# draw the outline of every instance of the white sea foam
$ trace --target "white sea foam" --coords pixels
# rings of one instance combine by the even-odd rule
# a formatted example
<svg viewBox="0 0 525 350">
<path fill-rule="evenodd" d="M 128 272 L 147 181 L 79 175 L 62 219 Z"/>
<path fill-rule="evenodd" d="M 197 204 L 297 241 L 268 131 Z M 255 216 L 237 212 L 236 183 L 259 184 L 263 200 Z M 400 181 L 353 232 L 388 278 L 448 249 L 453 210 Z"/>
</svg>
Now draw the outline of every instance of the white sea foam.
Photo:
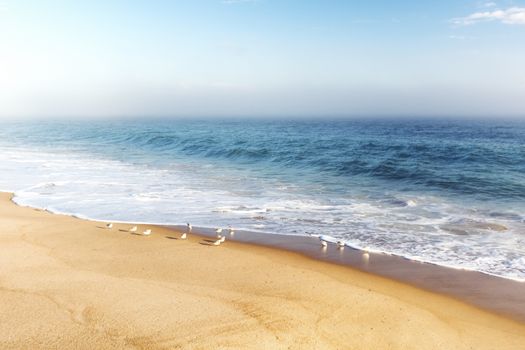
<svg viewBox="0 0 525 350">
<path fill-rule="evenodd" d="M 368 248 L 370 252 L 394 254 L 415 260 L 461 269 L 468 269 L 519 280 L 525 280 L 525 234 L 524 212 L 505 210 L 496 214 L 489 207 L 470 208 L 437 196 L 394 193 L 382 193 L 367 196 L 360 193 L 342 198 L 320 195 L 311 189 L 305 191 L 299 186 L 268 178 L 260 178 L 230 170 L 205 167 L 200 164 L 173 164 L 169 167 L 159 168 L 64 152 L 41 152 L 22 147 L 0 147 L 0 190 L 16 192 L 15 203 L 91 219 L 166 224 L 184 224 L 188 221 L 195 225 L 210 227 L 231 225 L 239 229 L 301 235 L 308 234 L 321 235 L 329 242 L 342 240 L 352 247 L 359 249 Z"/>
</svg>

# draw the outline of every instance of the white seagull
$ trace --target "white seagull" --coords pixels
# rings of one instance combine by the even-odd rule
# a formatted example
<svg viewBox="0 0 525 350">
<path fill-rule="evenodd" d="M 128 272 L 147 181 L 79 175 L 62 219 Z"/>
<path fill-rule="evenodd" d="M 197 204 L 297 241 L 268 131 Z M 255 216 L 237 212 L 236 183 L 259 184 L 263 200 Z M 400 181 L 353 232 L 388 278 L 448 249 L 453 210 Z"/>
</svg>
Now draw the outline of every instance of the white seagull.
<svg viewBox="0 0 525 350">
<path fill-rule="evenodd" d="M 184 240 L 187 239 L 187 233 L 183 233 L 180 238 L 180 239 Z"/>
<path fill-rule="evenodd" d="M 234 235 L 235 233 L 234 229 L 230 227 L 229 229 L 229 233 L 230 235 Z"/>
<path fill-rule="evenodd" d="M 219 246 L 221 244 L 221 240 L 219 239 L 220 240 L 216 240 L 216 241 L 212 243 L 212 245 L 217 246 Z"/>
<path fill-rule="evenodd" d="M 328 247 L 327 246 L 327 241 L 326 241 L 321 237 L 319 237 L 320 243 L 321 241 L 321 246 L 324 248 Z"/>
<path fill-rule="evenodd" d="M 345 243 L 342 241 L 338 241 L 337 244 L 339 249 L 343 250 L 345 247 Z"/>
<path fill-rule="evenodd" d="M 221 236 L 220 238 L 220 242 L 223 243 L 225 242 L 226 238 L 226 236 Z"/>
<path fill-rule="evenodd" d="M 133 232 L 133 233 L 137 231 L 138 228 L 136 227 L 138 226 L 134 226 L 130 228 L 129 231 L 129 232 Z"/>
<path fill-rule="evenodd" d="M 149 236 L 152 232 L 152 230 L 150 229 L 148 229 L 144 231 L 143 234 L 144 235 Z"/>
<path fill-rule="evenodd" d="M 109 229 L 110 229 L 114 226 L 113 225 L 112 223 L 108 223 L 107 225 L 106 223 L 106 228 Z"/>
<path fill-rule="evenodd" d="M 215 230 L 217 237 L 219 237 L 222 232 L 222 228 L 218 228 Z"/>
<path fill-rule="evenodd" d="M 187 231 L 190 232 L 192 231 L 192 225 L 189 223 L 187 223 Z"/>
</svg>

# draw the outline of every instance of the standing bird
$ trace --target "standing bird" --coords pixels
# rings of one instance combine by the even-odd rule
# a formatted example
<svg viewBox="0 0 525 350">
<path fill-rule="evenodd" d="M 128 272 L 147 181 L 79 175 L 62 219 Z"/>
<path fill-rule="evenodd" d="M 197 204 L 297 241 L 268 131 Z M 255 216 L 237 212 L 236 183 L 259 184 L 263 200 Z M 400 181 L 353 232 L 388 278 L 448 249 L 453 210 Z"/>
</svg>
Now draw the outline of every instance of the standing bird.
<svg viewBox="0 0 525 350">
<path fill-rule="evenodd" d="M 217 246 L 219 246 L 221 244 L 221 240 L 220 239 L 215 241 L 212 243 L 212 245 Z"/>
<path fill-rule="evenodd" d="M 134 233 L 135 232 L 136 232 L 138 228 L 136 227 L 138 226 L 134 226 L 130 228 L 129 231 L 130 232 Z"/>
<path fill-rule="evenodd" d="M 152 230 L 150 229 L 148 229 L 144 231 L 143 234 L 143 235 L 148 236 L 152 233 Z"/>
<path fill-rule="evenodd" d="M 189 223 L 187 223 L 187 232 L 191 232 L 192 230 L 192 225 Z"/>
<path fill-rule="evenodd" d="M 180 239 L 185 240 L 187 239 L 187 233 L 183 233 L 180 238 Z"/>
<path fill-rule="evenodd" d="M 106 226 L 107 229 L 111 229 L 113 226 L 113 224 L 111 223 L 107 223 Z"/>
<path fill-rule="evenodd" d="M 230 235 L 234 235 L 235 233 L 234 229 L 231 227 L 229 229 L 229 233 Z"/>
<path fill-rule="evenodd" d="M 222 228 L 217 228 L 215 231 L 218 238 L 220 237 L 222 232 Z"/>
<path fill-rule="evenodd" d="M 221 236 L 220 238 L 220 242 L 223 243 L 225 242 L 226 238 L 226 236 Z"/>
<path fill-rule="evenodd" d="M 339 249 L 342 250 L 345 248 L 345 243 L 342 241 L 338 241 L 337 244 Z"/>
<path fill-rule="evenodd" d="M 321 238 L 319 238 L 321 243 L 322 248 L 327 248 L 327 242 Z"/>
</svg>

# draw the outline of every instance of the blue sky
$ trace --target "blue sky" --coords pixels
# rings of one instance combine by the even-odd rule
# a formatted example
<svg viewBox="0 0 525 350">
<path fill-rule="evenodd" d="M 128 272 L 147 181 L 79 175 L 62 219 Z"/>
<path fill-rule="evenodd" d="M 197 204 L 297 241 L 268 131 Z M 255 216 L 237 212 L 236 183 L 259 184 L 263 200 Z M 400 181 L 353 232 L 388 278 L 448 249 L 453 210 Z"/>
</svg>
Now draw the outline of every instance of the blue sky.
<svg viewBox="0 0 525 350">
<path fill-rule="evenodd" d="M 237 0 L 174 0 L 170 1 L 106 0 L 75 1 L 61 0 L 0 0 L 0 116 L 361 116 L 525 116 L 525 1 L 472 1 L 450 0 L 437 1 Z"/>
</svg>

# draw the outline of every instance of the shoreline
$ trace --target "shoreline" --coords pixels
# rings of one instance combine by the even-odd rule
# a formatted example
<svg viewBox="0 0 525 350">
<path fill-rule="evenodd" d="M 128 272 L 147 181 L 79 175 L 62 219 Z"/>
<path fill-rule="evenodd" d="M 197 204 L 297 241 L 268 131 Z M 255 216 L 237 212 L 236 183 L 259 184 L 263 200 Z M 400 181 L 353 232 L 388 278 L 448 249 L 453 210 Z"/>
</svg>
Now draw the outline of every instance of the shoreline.
<svg viewBox="0 0 525 350">
<path fill-rule="evenodd" d="M 462 268 L 458 266 L 450 266 L 424 260 L 420 260 L 384 251 L 370 251 L 369 254 L 380 256 L 387 256 L 395 258 L 401 261 L 408 261 L 419 264 L 432 265 L 442 269 L 486 275 L 488 277 L 525 285 L 525 279 L 519 279 L 467 268 Z M 292 237 L 306 241 L 310 237 L 318 237 L 313 235 L 308 236 L 304 235 L 286 234 L 281 234 L 245 229 L 234 230 L 236 231 L 258 237 L 255 241 L 251 242 L 253 244 L 279 248 L 290 251 L 301 251 L 278 244 L 274 244 L 273 240 Z M 134 221 L 122 220 L 111 221 L 115 223 L 132 225 L 136 224 L 170 228 L 176 230 L 185 230 L 187 226 L 179 223 L 163 223 L 144 221 Z M 57 210 L 37 207 L 17 203 L 13 198 L 13 203 L 18 206 L 34 209 L 43 210 L 52 214 L 69 216 L 77 219 L 91 221 L 104 221 L 104 220 L 86 216 L 81 214 L 74 214 Z M 201 232 L 202 235 L 209 235 L 214 233 L 213 228 L 205 226 L 194 226 L 196 232 Z M 345 247 L 354 251 L 364 252 L 363 249 L 346 244 Z M 268 245 L 265 237 L 274 237 Z M 0 193 L 13 193 L 8 190 L 4 190 L 0 189 Z M 241 242 L 250 243 L 250 240 L 244 240 Z M 331 237 L 334 241 L 335 245 L 336 237 Z M 315 254 L 309 254 L 312 256 L 318 256 Z M 324 260 L 321 255 L 320 260 Z M 348 265 L 346 262 L 342 265 Z"/>
<path fill-rule="evenodd" d="M 12 194 L 0 193 L 0 303 L 3 311 L 0 315 L 0 346 L 8 348 L 128 348 L 253 348 L 330 349 L 353 348 L 430 349 L 450 348 L 467 349 L 520 349 L 525 345 L 525 324 L 480 309 L 454 299 L 387 278 L 328 262 L 315 260 L 300 253 L 227 240 L 223 247 L 211 247 L 205 236 L 191 235 L 187 241 L 179 240 L 178 231 L 160 226 L 140 225 L 138 229 L 153 228 L 153 234 L 147 237 L 129 233 L 129 224 L 115 223 L 113 229 L 106 229 L 104 223 L 80 219 L 16 205 L 10 199 Z M 235 234 L 241 240 L 242 232 Z"/>
<path fill-rule="evenodd" d="M 325 250 L 321 249 L 318 238 L 313 236 L 289 235 L 243 230 L 236 230 L 234 236 L 226 235 L 229 240 L 244 244 L 267 247 L 274 249 L 296 253 L 314 260 L 347 267 L 410 285 L 424 290 L 453 298 L 479 308 L 508 318 L 521 323 L 525 324 L 525 282 L 473 270 L 455 268 L 411 259 L 402 256 L 385 253 L 369 252 L 365 255 L 362 250 L 348 246 L 343 250 L 339 250 L 335 243 L 329 243 L 329 248 Z M 15 193 L 0 191 L 0 194 L 6 193 L 12 196 L 10 201 L 16 206 L 45 211 L 53 215 L 62 215 L 85 221 L 100 222 L 100 220 L 28 206 L 22 206 L 14 201 Z M 126 221 L 122 222 L 118 221 L 114 223 L 126 225 L 146 225 L 156 227 L 165 227 L 178 233 L 186 231 L 186 226 L 141 222 Z M 215 233 L 213 228 L 205 227 L 193 227 L 193 233 L 204 238 L 214 237 Z"/>
</svg>

